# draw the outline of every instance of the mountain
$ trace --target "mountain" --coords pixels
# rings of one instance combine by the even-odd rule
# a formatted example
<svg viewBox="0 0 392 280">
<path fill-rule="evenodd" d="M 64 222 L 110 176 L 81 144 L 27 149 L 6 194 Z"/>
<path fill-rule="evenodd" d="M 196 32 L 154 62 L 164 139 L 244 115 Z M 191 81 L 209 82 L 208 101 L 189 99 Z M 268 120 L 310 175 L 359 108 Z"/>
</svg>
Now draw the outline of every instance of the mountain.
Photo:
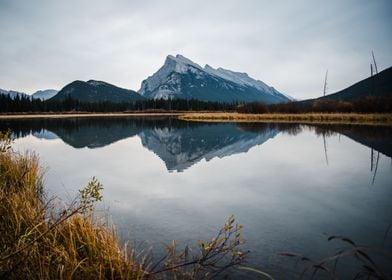
<svg viewBox="0 0 392 280">
<path fill-rule="evenodd" d="M 245 73 L 235 72 L 221 68 L 215 69 L 208 65 L 202 67 L 190 60 L 180 55 L 173 56 L 169 55 L 166 59 L 164 65 L 154 74 L 142 82 L 139 94 L 147 98 L 158 99 L 173 99 L 177 98 L 186 99 L 196 99 L 204 101 L 227 102 L 239 101 L 248 102 L 258 101 L 271 104 L 291 101 L 291 98 L 270 87 L 261 81 L 253 79 Z"/>
<path fill-rule="evenodd" d="M 332 100 L 353 101 L 353 100 L 368 96 L 388 97 L 392 97 L 392 67 L 390 67 L 377 74 L 372 77 L 367 78 L 352 85 L 344 89 L 333 94 L 328 95 L 315 99 L 307 100 L 303 102 L 309 102 L 319 100 Z"/>
<path fill-rule="evenodd" d="M 22 97 L 29 97 L 31 96 L 25 93 L 11 90 L 7 91 L 7 90 L 0 89 L 0 94 L 4 95 L 8 95 L 13 99 L 15 99 L 17 96 Z"/>
<path fill-rule="evenodd" d="M 134 91 L 114 86 L 114 85 L 101 81 L 90 80 L 86 82 L 82 81 L 74 81 L 67 85 L 56 94 L 51 100 L 61 100 L 65 99 L 69 97 L 76 99 L 83 102 L 101 102 L 108 101 L 116 103 L 143 100 L 144 98 Z"/>
<path fill-rule="evenodd" d="M 34 99 L 38 99 L 45 100 L 49 99 L 54 96 L 58 93 L 58 90 L 50 89 L 46 89 L 48 90 L 40 90 L 32 94 L 32 96 Z"/>
</svg>

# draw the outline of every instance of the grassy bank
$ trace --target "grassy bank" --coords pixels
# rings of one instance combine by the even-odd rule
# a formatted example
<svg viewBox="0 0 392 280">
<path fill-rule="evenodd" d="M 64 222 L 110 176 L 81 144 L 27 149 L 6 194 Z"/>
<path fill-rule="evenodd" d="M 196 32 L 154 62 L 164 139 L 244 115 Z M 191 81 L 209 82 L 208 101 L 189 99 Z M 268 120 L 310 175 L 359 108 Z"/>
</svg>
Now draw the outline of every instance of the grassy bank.
<svg viewBox="0 0 392 280">
<path fill-rule="evenodd" d="M 264 122 L 297 123 L 326 124 L 324 123 L 333 124 L 349 124 L 372 125 L 383 125 L 392 126 L 392 114 L 362 114 L 350 113 L 346 114 L 342 113 L 317 113 L 295 114 L 282 114 L 278 113 L 274 114 L 252 114 L 230 113 L 187 113 L 178 117 L 183 120 L 190 121 L 217 122 Z"/>
<path fill-rule="evenodd" d="M 242 263 L 246 255 L 238 248 L 243 242 L 240 236 L 241 226 L 237 225 L 232 216 L 217 235 L 209 241 L 199 243 L 195 255 L 189 255 L 187 246 L 184 250 L 176 250 L 176 241 L 166 247 L 167 255 L 159 263 L 146 262 L 147 255 L 138 255 L 127 247 L 121 248 L 115 231 L 104 222 L 94 218 L 94 203 L 102 199 L 100 192 L 102 185 L 94 178 L 85 188 L 80 190 L 80 195 L 66 207 L 61 207 L 52 200 L 45 198 L 43 190 L 42 173 L 37 156 L 32 153 L 21 154 L 11 150 L 9 134 L 0 133 L 0 279 L 163 279 L 183 278 L 188 279 L 204 279 L 208 276 L 214 276 Z"/>
<path fill-rule="evenodd" d="M 37 158 L 34 154 L 20 154 L 3 150 L 0 155 L 0 243 L 1 247 L 0 260 L 0 279 L 141 279 L 143 275 L 142 266 L 134 262 L 129 253 L 120 248 L 115 232 L 101 223 L 94 221 L 93 216 L 85 207 L 89 204 L 76 203 L 59 214 L 44 201 L 42 193 L 42 173 Z"/>
</svg>

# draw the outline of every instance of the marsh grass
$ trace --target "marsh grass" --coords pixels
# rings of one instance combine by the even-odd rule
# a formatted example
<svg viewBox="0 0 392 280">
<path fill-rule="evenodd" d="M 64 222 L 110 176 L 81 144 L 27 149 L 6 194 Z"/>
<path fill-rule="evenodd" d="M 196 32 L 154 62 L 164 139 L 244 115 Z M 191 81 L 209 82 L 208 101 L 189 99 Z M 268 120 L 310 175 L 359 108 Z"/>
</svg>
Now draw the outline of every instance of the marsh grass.
<svg viewBox="0 0 392 280">
<path fill-rule="evenodd" d="M 392 114 L 368 114 L 346 113 L 299 113 L 293 114 L 277 113 L 255 114 L 233 113 L 188 113 L 179 116 L 180 119 L 188 121 L 220 122 L 282 122 L 312 124 L 350 124 L 373 125 L 392 125 Z"/>
<path fill-rule="evenodd" d="M 84 202 L 79 204 L 75 203 L 60 214 L 53 213 L 55 207 L 51 208 L 50 203 L 43 200 L 42 183 L 42 175 L 37 156 L 31 153 L 19 154 L 7 151 L 0 154 L 0 243 L 1 247 L 0 260 L 0 279 L 29 279 L 141 279 L 143 275 L 142 264 L 136 264 L 130 251 L 126 252 L 119 247 L 116 233 L 104 224 L 94 219 L 93 214 L 86 208 L 89 204 Z"/>
</svg>

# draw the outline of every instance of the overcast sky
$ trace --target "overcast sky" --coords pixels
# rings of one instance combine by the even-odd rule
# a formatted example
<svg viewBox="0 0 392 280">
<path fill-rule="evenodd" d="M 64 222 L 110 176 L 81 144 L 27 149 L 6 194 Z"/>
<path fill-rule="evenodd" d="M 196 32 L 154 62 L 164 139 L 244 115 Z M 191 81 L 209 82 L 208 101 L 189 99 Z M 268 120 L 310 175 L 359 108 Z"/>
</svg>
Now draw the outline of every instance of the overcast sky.
<svg viewBox="0 0 392 280">
<path fill-rule="evenodd" d="M 322 94 L 325 71 L 329 69 L 328 94 L 369 76 L 372 50 L 374 50 L 379 70 L 392 66 L 392 0 L 360 0 L 298 1 L 224 0 L 220 1 L 202 0 L 129 1 L 71 0 L 64 1 L 48 0 L 0 0 L 0 88 L 17 90 L 31 93 L 37 90 L 51 88 L 60 89 L 70 81 L 94 79 L 106 81 L 122 87 L 138 90 L 142 80 L 153 74 L 163 63 L 168 54 L 181 54 L 201 65 L 207 64 L 247 73 L 252 77 L 261 80 L 282 92 L 299 99 L 318 96 Z"/>
</svg>

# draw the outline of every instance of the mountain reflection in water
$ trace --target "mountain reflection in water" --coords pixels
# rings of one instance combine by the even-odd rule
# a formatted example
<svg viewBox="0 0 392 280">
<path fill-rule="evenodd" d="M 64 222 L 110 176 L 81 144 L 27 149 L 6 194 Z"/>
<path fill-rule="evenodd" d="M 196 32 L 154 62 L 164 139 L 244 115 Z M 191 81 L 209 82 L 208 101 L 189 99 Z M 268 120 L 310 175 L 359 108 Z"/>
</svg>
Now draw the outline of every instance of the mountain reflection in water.
<svg viewBox="0 0 392 280">
<path fill-rule="evenodd" d="M 138 136 L 143 146 L 154 153 L 163 160 L 168 171 L 183 171 L 203 159 L 208 161 L 216 157 L 220 158 L 246 152 L 253 147 L 264 143 L 278 134 L 283 133 L 294 135 L 301 133 L 305 129 L 312 130 L 318 135 L 323 137 L 326 161 L 328 165 L 327 137 L 338 134 L 346 136 L 361 144 L 371 148 L 371 169 L 375 168 L 376 157 L 375 152 L 380 152 L 388 157 L 392 157 L 392 128 L 381 126 L 335 125 L 310 125 L 267 123 L 203 123 L 182 121 L 171 117 L 123 117 L 119 118 L 75 118 L 53 119 L 9 120 L 0 120 L 0 130 L 10 128 L 15 139 L 31 134 L 38 138 L 47 139 L 54 139 L 58 138 L 74 148 L 100 148 L 130 137 Z"/>
</svg>

